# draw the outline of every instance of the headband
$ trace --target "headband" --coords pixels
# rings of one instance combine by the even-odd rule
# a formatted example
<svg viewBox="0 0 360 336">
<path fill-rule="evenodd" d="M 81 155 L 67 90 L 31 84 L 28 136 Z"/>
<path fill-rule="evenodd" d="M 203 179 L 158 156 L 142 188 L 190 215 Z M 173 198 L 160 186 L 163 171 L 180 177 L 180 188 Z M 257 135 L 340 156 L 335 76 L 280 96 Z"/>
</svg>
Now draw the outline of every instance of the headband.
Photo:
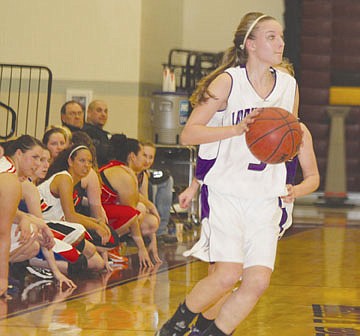
<svg viewBox="0 0 360 336">
<path fill-rule="evenodd" d="M 262 15 L 255 19 L 248 29 L 245 35 L 243 42 L 240 46 L 240 49 L 243 50 L 245 49 L 245 45 L 246 41 L 256 24 L 263 18 L 269 16 L 267 15 Z"/>
<path fill-rule="evenodd" d="M 86 149 L 90 150 L 89 149 L 87 146 L 83 145 L 78 145 L 80 146 L 75 147 L 70 153 L 68 157 L 69 160 L 75 152 L 80 149 Z"/>
</svg>

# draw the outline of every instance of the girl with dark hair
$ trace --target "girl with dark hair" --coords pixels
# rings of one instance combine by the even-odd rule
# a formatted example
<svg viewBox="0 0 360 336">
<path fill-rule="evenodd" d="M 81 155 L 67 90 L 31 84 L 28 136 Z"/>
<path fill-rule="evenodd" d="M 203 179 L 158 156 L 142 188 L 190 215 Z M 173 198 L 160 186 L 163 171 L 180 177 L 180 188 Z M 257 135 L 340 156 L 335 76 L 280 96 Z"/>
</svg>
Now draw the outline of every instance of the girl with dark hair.
<svg viewBox="0 0 360 336">
<path fill-rule="evenodd" d="M 82 145 L 78 146 L 74 146 L 61 152 L 50 167 L 47 174 L 45 181 L 38 186 L 42 199 L 42 205 L 43 217 L 46 219 L 64 220 L 71 222 L 82 224 L 86 229 L 88 234 L 87 239 L 94 244 L 103 257 L 103 261 L 94 248 L 91 252 L 93 253 L 91 256 L 87 255 L 90 268 L 101 269 L 105 267 L 109 270 L 111 269 L 108 263 L 107 251 L 119 245 L 118 237 L 103 221 L 77 213 L 75 210 L 74 202 L 80 202 L 80 199 L 76 200 L 73 199 L 74 186 L 83 178 L 88 175 L 93 163 L 93 157 L 88 147 Z M 93 267 L 90 267 L 90 262 L 92 262 Z"/>
<path fill-rule="evenodd" d="M 218 150 L 202 182 L 207 186 L 209 211 L 208 220 L 209 234 L 201 249 L 194 251 L 194 256 L 208 262 L 216 262 L 213 271 L 195 285 L 173 316 L 162 327 L 156 335 L 163 336 L 170 335 L 175 336 L 184 335 L 189 329 L 189 325 L 198 314 L 221 299 L 225 294 L 232 290 L 241 277 L 241 285 L 225 300 L 216 318 L 202 334 L 203 336 L 218 335 L 230 335 L 251 311 L 268 286 L 274 266 L 280 221 L 282 212 L 279 206 L 279 197 L 287 195 L 286 180 L 286 168 L 284 163 L 271 165 L 260 162 L 250 153 L 245 141 L 245 133 L 256 115 L 260 113 L 257 108 L 275 106 L 283 108 L 297 116 L 298 102 L 298 91 L 295 78 L 274 68 L 282 61 L 284 46 L 282 27 L 274 18 L 264 14 L 255 12 L 246 14 L 242 19 L 235 33 L 232 47 L 225 53 L 222 65 L 200 82 L 191 99 L 194 108 L 181 135 L 181 142 L 186 145 L 190 144 L 195 145 L 217 143 Z M 213 127 L 208 124 L 220 110 L 222 113 L 222 123 Z"/>
<path fill-rule="evenodd" d="M 51 249 L 54 245 L 54 237 L 44 221 L 17 209 L 21 196 L 21 186 L 18 181 L 25 181 L 39 165 L 41 152 L 42 151 L 41 142 L 31 136 L 23 135 L 16 139 L 2 144 L 4 148 L 6 156 L 0 157 L 0 197 L 1 201 L 0 236 L 0 249 L 2 256 L 0 266 L 1 273 L 0 280 L 0 295 L 6 294 L 8 271 L 8 263 L 19 262 L 27 260 L 35 256 L 40 251 L 40 245 L 46 249 Z"/>
<path fill-rule="evenodd" d="M 82 225 L 78 224 L 61 221 L 52 220 L 45 221 L 50 228 L 55 237 L 55 245 L 52 250 L 53 254 L 42 249 L 42 253 L 39 253 L 36 257 L 29 260 L 30 266 L 26 267 L 30 273 L 42 278 L 47 279 L 53 276 L 59 281 L 61 287 L 63 282 L 70 287 L 76 287 L 74 283 L 63 275 L 66 274 L 72 275 L 83 272 L 87 268 L 87 264 L 85 255 L 81 253 L 86 247 L 84 243 L 85 229 Z M 43 148 L 42 154 L 40 158 L 40 165 L 29 178 L 22 182 L 22 197 L 21 208 L 25 211 L 39 218 L 43 219 L 41 208 L 40 194 L 36 186 L 39 180 L 44 180 L 49 167 L 50 157 L 49 149 Z M 47 269 L 51 268 L 52 275 Z M 88 252 L 84 251 L 85 254 Z"/>
<path fill-rule="evenodd" d="M 76 206 L 76 211 L 82 214 L 93 217 L 104 222 L 104 223 L 108 223 L 108 219 L 104 210 L 101 203 L 101 185 L 100 178 L 98 172 L 98 166 L 96 160 L 96 149 L 91 139 L 88 134 L 82 131 L 77 131 L 73 133 L 72 141 L 73 145 L 84 145 L 88 147 L 91 152 L 93 159 L 93 166 L 90 170 L 88 175 L 84 177 L 76 184 L 74 188 L 76 193 L 82 198 L 82 202 L 78 202 Z"/>
<path fill-rule="evenodd" d="M 14 140 L 11 140 L 2 144 L 4 148 L 6 156 L 11 159 L 16 169 L 18 177 L 22 179 L 25 179 L 39 166 L 40 162 L 40 156 L 42 149 L 42 143 L 37 139 L 29 135 L 23 135 L 18 138 Z"/>
<path fill-rule="evenodd" d="M 55 277 L 59 283 L 61 288 L 63 283 L 70 287 L 76 287 L 74 283 L 63 274 L 67 272 L 67 263 L 61 255 L 78 257 L 78 252 L 70 245 L 54 237 L 55 244 L 51 251 L 41 246 L 41 250 L 38 255 L 33 258 L 29 259 L 29 264 L 26 268 L 31 274 L 44 279 L 50 279 Z M 44 160 L 44 152 L 49 153 L 48 150 L 43 148 L 42 154 L 40 157 L 40 164 L 30 177 L 21 182 L 22 192 L 22 198 L 18 209 L 42 219 L 40 204 L 40 198 L 38 190 L 32 180 L 37 171 L 44 166 L 44 162 L 45 160 L 48 168 L 47 156 Z M 85 230 L 84 230 L 78 234 L 83 235 Z M 52 230 L 51 230 L 55 237 L 56 233 Z M 55 253 L 58 258 L 56 261 Z M 49 223 L 45 223 L 49 226 Z"/>
<path fill-rule="evenodd" d="M 134 171 L 127 166 L 127 158 L 129 153 L 138 153 L 139 145 L 136 141 L 128 140 L 124 134 L 114 134 L 111 139 L 111 159 L 108 164 L 99 169 L 102 182 L 102 203 L 110 223 L 120 236 L 130 233 L 138 248 L 140 265 L 147 266 L 153 266 L 149 253 L 144 244 L 143 235 L 149 235 L 153 241 L 152 237 L 155 231 L 143 226 L 144 218 L 144 214 L 137 209 L 140 197 L 138 187 L 138 182 Z M 157 254 L 156 240 L 155 244 L 150 242 L 149 249 L 153 255 L 156 263 L 160 261 Z"/>
<path fill-rule="evenodd" d="M 3 149 L 0 145 L 1 156 L 0 161 L 0 214 L 1 212 L 0 221 L 0 255 L 2 256 L 0 259 L 0 298 L 10 298 L 7 293 L 8 287 L 9 261 L 9 251 L 11 251 L 11 245 L 15 242 L 11 238 L 12 225 L 16 220 L 16 215 L 17 207 L 21 197 L 21 187 L 17 177 L 12 171 L 11 163 L 3 156 Z M 38 252 L 36 250 L 29 255 L 29 257 Z"/>
<path fill-rule="evenodd" d="M 89 174 L 80 180 L 74 187 L 74 198 L 81 199 L 81 202 L 76 202 L 75 207 L 76 211 L 84 215 L 93 217 L 102 222 L 108 224 L 108 219 L 101 202 L 101 179 L 99 175 L 96 154 L 96 149 L 93 143 L 93 141 L 88 134 L 82 131 L 73 132 L 72 140 L 73 145 L 86 145 L 90 150 L 94 159 L 93 166 L 90 170 Z M 117 247 L 107 252 L 112 262 L 123 263 L 129 260 L 125 257 L 120 255 Z"/>
<path fill-rule="evenodd" d="M 157 238 L 156 233 L 159 227 L 160 221 L 160 216 L 154 203 L 149 200 L 148 195 L 148 182 L 145 170 L 146 158 L 143 145 L 136 139 L 129 138 L 127 139 L 128 145 L 128 152 L 126 156 L 126 163 L 135 173 L 138 179 L 139 201 L 137 207 L 141 212 L 143 216 L 143 219 L 141 223 L 141 231 L 143 236 L 148 236 L 150 239 L 150 243 L 148 249 L 153 255 L 156 262 L 162 262 L 158 256 L 157 243 Z"/>
</svg>

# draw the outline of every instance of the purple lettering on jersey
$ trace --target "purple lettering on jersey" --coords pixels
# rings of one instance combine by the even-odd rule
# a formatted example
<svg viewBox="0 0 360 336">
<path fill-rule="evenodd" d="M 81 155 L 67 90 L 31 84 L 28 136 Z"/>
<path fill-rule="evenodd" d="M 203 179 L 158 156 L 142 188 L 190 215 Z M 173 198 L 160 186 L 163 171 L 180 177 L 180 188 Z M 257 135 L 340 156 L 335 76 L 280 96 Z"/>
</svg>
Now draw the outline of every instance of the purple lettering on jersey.
<svg viewBox="0 0 360 336">
<path fill-rule="evenodd" d="M 248 169 L 248 170 L 261 171 L 265 170 L 267 164 L 263 162 L 258 163 L 260 164 L 250 163 L 249 162 Z"/>
<path fill-rule="evenodd" d="M 256 108 L 247 108 L 247 109 L 236 111 L 238 112 L 232 112 L 232 125 L 236 125 L 240 123 L 251 111 L 255 109 Z"/>
</svg>

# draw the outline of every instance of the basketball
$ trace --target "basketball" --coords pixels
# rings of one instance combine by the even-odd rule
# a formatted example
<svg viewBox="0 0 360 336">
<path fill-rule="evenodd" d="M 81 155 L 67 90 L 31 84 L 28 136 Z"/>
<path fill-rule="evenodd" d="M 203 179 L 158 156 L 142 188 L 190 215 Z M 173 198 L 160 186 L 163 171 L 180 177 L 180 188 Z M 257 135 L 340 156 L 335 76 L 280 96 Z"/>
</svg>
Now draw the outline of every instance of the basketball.
<svg viewBox="0 0 360 336">
<path fill-rule="evenodd" d="M 302 134 L 300 124 L 294 115 L 283 109 L 278 107 L 267 107 L 259 109 L 260 113 L 254 118 L 254 122 L 249 125 L 249 130 L 245 135 L 248 148 L 257 159 L 268 164 L 278 164 L 292 159 L 297 153 L 301 144 Z"/>
</svg>

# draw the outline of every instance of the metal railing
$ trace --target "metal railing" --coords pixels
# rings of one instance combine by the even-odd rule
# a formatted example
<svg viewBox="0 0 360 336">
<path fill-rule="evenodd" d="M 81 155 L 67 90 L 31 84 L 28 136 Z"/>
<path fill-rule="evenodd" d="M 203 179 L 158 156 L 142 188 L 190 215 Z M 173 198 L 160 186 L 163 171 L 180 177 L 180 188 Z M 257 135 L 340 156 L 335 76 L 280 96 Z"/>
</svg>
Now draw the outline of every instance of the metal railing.
<svg viewBox="0 0 360 336">
<path fill-rule="evenodd" d="M 0 139 L 6 139 L 23 134 L 28 134 L 40 138 L 49 122 L 49 117 L 52 83 L 52 73 L 50 69 L 44 66 L 11 64 L 0 64 Z"/>
<path fill-rule="evenodd" d="M 215 53 L 198 51 L 194 50 L 180 49 L 171 49 L 168 56 L 168 62 L 163 64 L 163 67 L 169 67 L 175 73 L 176 81 L 176 90 L 191 94 L 195 88 L 198 81 L 203 77 L 207 75 L 217 67 L 221 62 L 223 56 L 223 52 Z"/>
</svg>

